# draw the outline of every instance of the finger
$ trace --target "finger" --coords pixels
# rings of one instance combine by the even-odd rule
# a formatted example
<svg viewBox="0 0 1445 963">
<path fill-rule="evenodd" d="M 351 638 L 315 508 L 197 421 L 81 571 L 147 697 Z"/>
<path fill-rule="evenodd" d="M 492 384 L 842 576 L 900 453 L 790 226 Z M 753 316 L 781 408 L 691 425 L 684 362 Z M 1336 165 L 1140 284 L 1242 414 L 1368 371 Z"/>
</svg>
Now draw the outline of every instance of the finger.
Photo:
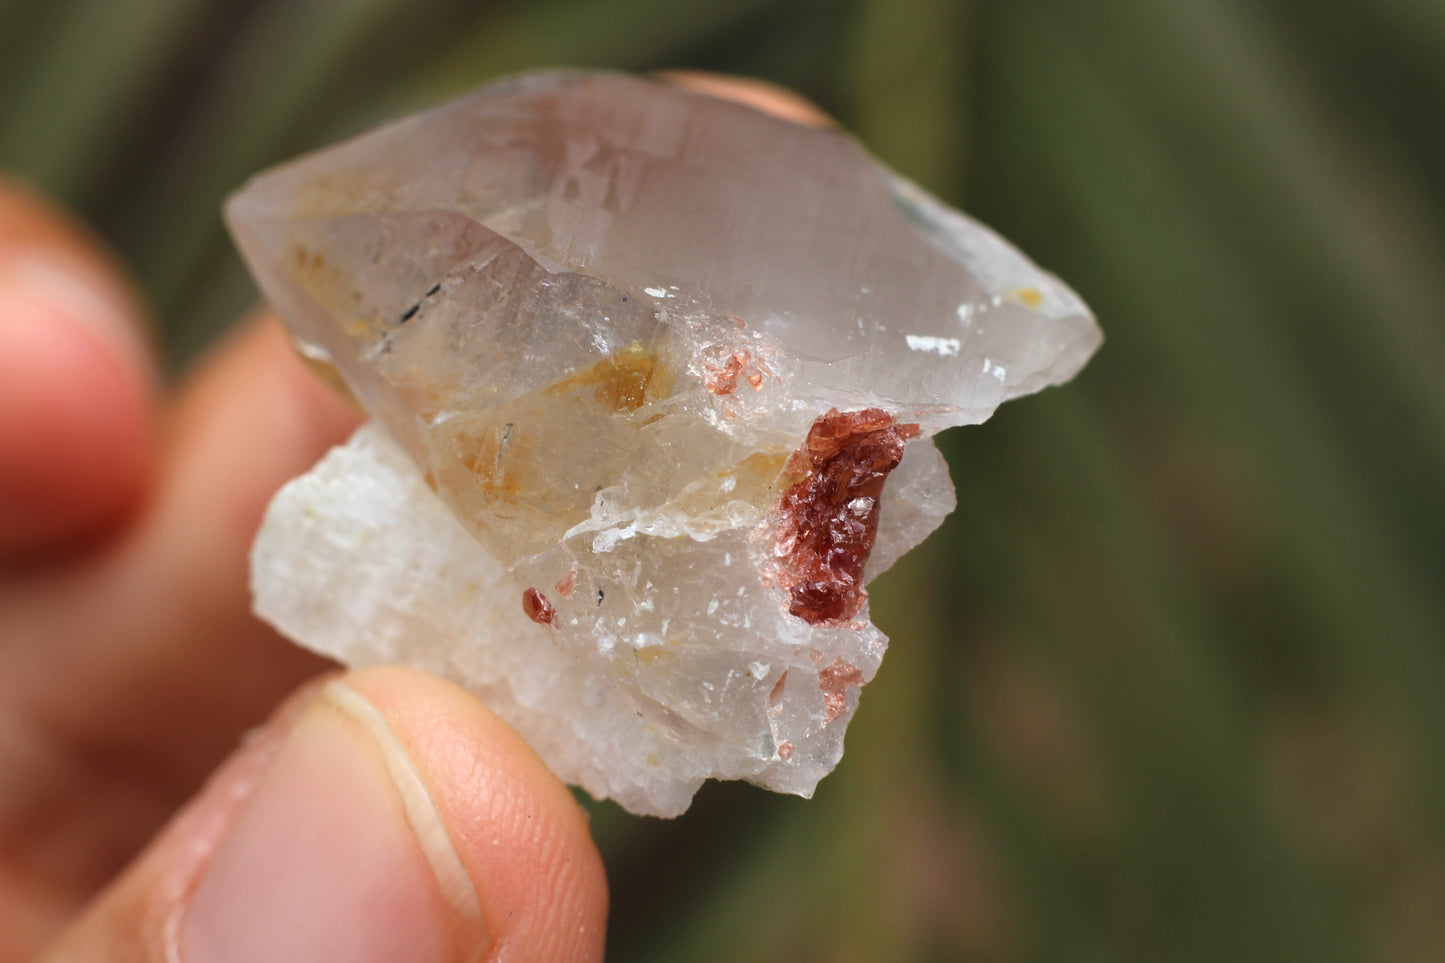
<svg viewBox="0 0 1445 963">
<path fill-rule="evenodd" d="M 0 565 L 34 560 L 110 532 L 133 513 L 149 486 L 156 448 L 156 380 L 138 303 L 96 241 L 40 200 L 0 180 Z"/>
<path fill-rule="evenodd" d="M 78 906 L 136 852 L 249 727 L 295 686 L 327 663 L 285 642 L 250 615 L 246 568 L 247 547 L 271 493 L 349 432 L 360 416 L 320 383 L 301 365 L 274 319 L 260 318 L 244 326 L 206 359 L 183 389 L 168 427 L 166 453 L 148 509 L 117 546 L 89 564 L 0 582 L 0 709 L 0 889 L 19 887 L 24 896 L 0 907 L 0 948 L 23 919 L 36 931 Z"/>
<path fill-rule="evenodd" d="M 299 699 L 220 772 L 146 852 L 41 959 L 45 960 L 122 959 L 136 963 L 298 963 L 325 960 L 353 963 L 469 963 L 485 958 L 575 963 L 602 959 L 607 896 L 603 868 L 578 804 L 517 736 L 471 696 L 448 684 L 409 670 L 389 668 L 356 673 L 325 683 L 314 697 Z"/>
<path fill-rule="evenodd" d="M 836 122 L 818 106 L 795 92 L 767 81 L 694 70 L 659 71 L 654 75 L 664 81 L 721 99 L 730 100 L 805 126 L 832 127 Z"/>
<path fill-rule="evenodd" d="M 162 476 L 149 510 L 124 543 L 106 562 L 57 577 L 36 578 L 0 593 L 0 635 L 30 642 L 21 650 L 0 650 L 0 693 L 7 689 L 67 733 L 96 733 L 133 751 L 139 746 L 165 746 L 171 758 L 150 760 L 171 774 L 199 776 L 209 770 L 240 730 L 270 709 L 283 694 L 317 669 L 316 661 L 288 657 L 291 651 L 249 615 L 247 550 L 270 497 L 283 482 L 301 472 L 354 428 L 361 415 L 313 378 L 296 357 L 274 318 L 260 317 L 244 325 L 208 358 L 184 387 L 170 421 Z M 215 722 L 176 732 L 176 715 Z"/>
</svg>

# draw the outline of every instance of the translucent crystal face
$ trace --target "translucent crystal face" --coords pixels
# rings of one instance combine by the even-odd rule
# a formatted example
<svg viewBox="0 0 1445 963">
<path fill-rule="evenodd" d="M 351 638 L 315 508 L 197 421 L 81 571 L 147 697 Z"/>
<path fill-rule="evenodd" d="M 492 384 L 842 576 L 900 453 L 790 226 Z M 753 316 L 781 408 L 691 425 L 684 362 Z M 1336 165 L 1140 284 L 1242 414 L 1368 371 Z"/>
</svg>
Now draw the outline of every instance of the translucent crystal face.
<svg viewBox="0 0 1445 963">
<path fill-rule="evenodd" d="M 721 775 L 806 795 L 836 761 L 859 687 L 874 675 L 887 640 L 867 621 L 865 581 L 927 535 L 953 506 L 946 468 L 927 436 L 945 426 L 983 421 L 1002 400 L 1071 378 L 1099 343 L 1098 329 L 1078 297 L 990 232 L 888 172 L 842 133 L 805 128 L 670 86 L 608 73 L 546 72 L 501 83 L 257 177 L 228 204 L 227 217 L 248 264 L 310 358 L 334 365 L 393 440 L 368 432 L 324 472 L 328 484 L 283 491 L 256 548 L 258 609 L 302 642 L 354 661 L 411 659 L 473 685 L 566 777 L 643 812 L 679 812 L 702 778 Z M 449 592 L 415 581 L 447 524 L 468 534 L 445 539 L 460 562 L 425 570 L 455 582 Z M 455 625 L 437 606 L 471 611 L 479 594 L 498 599 L 488 625 Z M 362 582 L 392 603 L 335 604 Z M 342 613 L 329 621 L 304 614 L 314 596 Z M 290 563 L 302 552 L 331 559 L 324 571 Z M 397 539 L 405 528 L 430 532 L 432 547 Z M 395 497 L 374 502 L 384 479 Z M 525 672 L 516 652 L 536 655 Z"/>
</svg>

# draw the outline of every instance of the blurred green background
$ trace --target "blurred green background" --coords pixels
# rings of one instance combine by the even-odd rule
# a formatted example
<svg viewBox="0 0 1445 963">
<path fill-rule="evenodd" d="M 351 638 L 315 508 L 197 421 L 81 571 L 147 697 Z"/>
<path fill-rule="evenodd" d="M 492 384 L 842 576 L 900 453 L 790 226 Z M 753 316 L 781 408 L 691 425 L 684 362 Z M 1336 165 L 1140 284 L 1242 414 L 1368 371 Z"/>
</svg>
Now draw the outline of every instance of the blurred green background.
<svg viewBox="0 0 1445 963">
<path fill-rule="evenodd" d="M 686 65 L 771 78 L 818 100 L 896 168 L 993 225 L 1078 289 L 1097 311 L 1109 340 L 1075 384 L 1005 407 L 989 424 L 946 437 L 961 506 L 941 532 L 875 585 L 874 612 L 894 646 L 852 725 L 846 758 L 810 803 L 737 785 L 709 785 L 686 818 L 661 823 L 595 805 L 593 822 L 614 883 L 610 960 L 1445 961 L 1445 9 L 1438 0 L 971 0 L 507 0 L 0 0 L 0 163 L 72 203 L 121 250 L 156 303 L 177 369 L 254 297 L 217 219 L 222 196 L 258 167 L 513 70 L 561 63 L 645 70 Z"/>
</svg>

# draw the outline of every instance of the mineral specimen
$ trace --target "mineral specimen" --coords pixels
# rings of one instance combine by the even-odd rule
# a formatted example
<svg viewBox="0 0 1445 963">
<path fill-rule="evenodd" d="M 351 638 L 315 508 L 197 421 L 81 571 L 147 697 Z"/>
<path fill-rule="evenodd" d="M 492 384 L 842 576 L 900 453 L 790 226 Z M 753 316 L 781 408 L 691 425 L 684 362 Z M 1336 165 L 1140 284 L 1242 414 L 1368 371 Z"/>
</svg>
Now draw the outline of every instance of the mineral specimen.
<svg viewBox="0 0 1445 963">
<path fill-rule="evenodd" d="M 308 358 L 333 368 L 376 420 L 276 496 L 252 554 L 256 611 L 298 642 L 353 664 L 406 661 L 470 687 L 523 734 L 561 777 L 639 813 L 679 814 L 706 777 L 735 778 L 805 796 L 838 761 L 859 690 L 877 671 L 887 640 L 869 621 L 865 583 L 925 537 L 954 506 L 946 465 L 928 437 L 944 427 L 982 422 L 1001 401 L 1070 379 L 1100 342 L 1099 330 L 1079 298 L 996 236 L 883 168 L 843 133 L 804 127 L 668 85 L 607 73 L 547 72 L 511 79 L 259 176 L 229 202 L 227 218 L 248 264 Z"/>
</svg>

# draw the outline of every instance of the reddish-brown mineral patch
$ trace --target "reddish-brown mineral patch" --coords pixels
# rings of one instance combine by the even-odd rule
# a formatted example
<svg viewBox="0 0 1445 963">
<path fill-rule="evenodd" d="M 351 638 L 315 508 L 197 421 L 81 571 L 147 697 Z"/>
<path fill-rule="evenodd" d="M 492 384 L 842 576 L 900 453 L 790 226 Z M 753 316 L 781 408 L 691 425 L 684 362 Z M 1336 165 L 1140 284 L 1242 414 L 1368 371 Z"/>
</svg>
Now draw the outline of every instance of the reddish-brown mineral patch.
<svg viewBox="0 0 1445 963">
<path fill-rule="evenodd" d="M 554 607 L 543 594 L 532 587 L 528 587 L 524 592 L 522 598 L 523 610 L 527 617 L 538 624 L 555 625 L 556 612 Z"/>
<path fill-rule="evenodd" d="M 898 424 L 894 417 L 879 408 L 840 413 L 836 408 L 815 421 L 802 448 L 792 457 L 785 476 L 797 479 L 783 494 L 773 516 L 773 554 L 777 564 L 775 579 L 790 595 L 790 613 L 812 624 L 834 624 L 853 618 L 866 598 L 862 574 L 876 537 L 880 511 L 879 501 L 888 475 L 900 463 L 906 442 L 920 434 L 918 424 Z"/>
<path fill-rule="evenodd" d="M 704 382 L 706 389 L 714 395 L 723 396 L 731 394 L 737 389 L 740 377 L 751 361 L 751 354 L 746 349 L 738 348 L 725 358 L 715 362 L 709 361 L 704 367 Z"/>
<path fill-rule="evenodd" d="M 575 588 L 577 580 L 577 569 L 574 567 L 561 579 L 556 583 L 555 587 L 559 594 L 565 599 L 570 599 Z"/>
<path fill-rule="evenodd" d="M 771 374 L 769 367 L 747 349 L 742 347 L 732 348 L 721 345 L 714 345 L 704 351 L 703 378 L 706 389 L 714 395 L 725 396 L 733 394 L 744 380 L 755 391 L 760 391 L 767 376 Z"/>
<path fill-rule="evenodd" d="M 846 711 L 847 693 L 849 688 L 862 686 L 865 682 L 860 668 L 845 662 L 839 656 L 831 665 L 820 670 L 818 674 L 820 688 L 823 692 L 825 705 L 825 724 L 833 722 Z"/>
</svg>

